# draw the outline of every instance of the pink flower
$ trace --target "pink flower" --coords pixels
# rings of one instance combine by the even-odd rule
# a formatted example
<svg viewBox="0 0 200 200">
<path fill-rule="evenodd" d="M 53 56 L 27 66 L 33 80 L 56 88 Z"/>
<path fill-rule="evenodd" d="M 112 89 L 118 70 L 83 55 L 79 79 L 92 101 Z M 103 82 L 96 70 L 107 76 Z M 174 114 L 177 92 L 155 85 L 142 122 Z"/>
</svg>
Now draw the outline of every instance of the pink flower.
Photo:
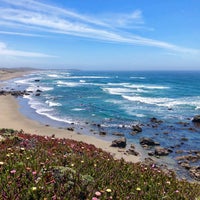
<svg viewBox="0 0 200 200">
<path fill-rule="evenodd" d="M 10 171 L 11 174 L 15 174 L 16 172 L 16 170 L 14 169 Z"/>
<path fill-rule="evenodd" d="M 100 200 L 96 197 L 93 197 L 92 200 Z"/>
<path fill-rule="evenodd" d="M 38 173 L 35 171 L 33 171 L 32 174 L 35 175 Z"/>
<path fill-rule="evenodd" d="M 96 190 L 95 194 L 98 198 L 99 197 L 101 196 L 101 192 L 97 191 Z"/>
</svg>

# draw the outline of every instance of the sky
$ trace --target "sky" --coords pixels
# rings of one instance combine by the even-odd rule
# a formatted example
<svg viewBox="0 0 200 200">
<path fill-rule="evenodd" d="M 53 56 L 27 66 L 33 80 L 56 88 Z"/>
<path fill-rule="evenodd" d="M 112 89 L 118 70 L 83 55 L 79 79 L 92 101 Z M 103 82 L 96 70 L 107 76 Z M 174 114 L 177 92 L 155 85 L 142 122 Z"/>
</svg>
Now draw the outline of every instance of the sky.
<svg viewBox="0 0 200 200">
<path fill-rule="evenodd" d="M 166 0 L 168 1 L 157 0 L 70 0 L 0 0 L 0 67 L 23 67 L 46 68 L 73 68 L 87 70 L 200 70 L 200 0 Z"/>
</svg>

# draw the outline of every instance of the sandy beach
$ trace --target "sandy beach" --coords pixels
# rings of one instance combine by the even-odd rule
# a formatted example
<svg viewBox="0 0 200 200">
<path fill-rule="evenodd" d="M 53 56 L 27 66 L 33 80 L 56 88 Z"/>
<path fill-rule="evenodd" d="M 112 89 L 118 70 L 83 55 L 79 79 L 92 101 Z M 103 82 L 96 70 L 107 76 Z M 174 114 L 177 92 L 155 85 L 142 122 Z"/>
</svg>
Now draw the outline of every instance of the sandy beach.
<svg viewBox="0 0 200 200">
<path fill-rule="evenodd" d="M 110 143 L 94 137 L 92 136 L 82 135 L 77 133 L 73 131 L 69 131 L 64 129 L 60 129 L 49 126 L 46 126 L 39 123 L 35 121 L 29 119 L 22 115 L 19 111 L 19 106 L 16 99 L 12 96 L 10 95 L 6 95 L 8 96 L 0 96 L 0 108 L 1 112 L 0 119 L 0 128 L 10 128 L 18 130 L 24 130 L 24 132 L 32 134 L 36 134 L 46 136 L 51 136 L 53 133 L 56 137 L 61 138 L 67 138 L 72 139 L 78 141 L 82 141 L 86 143 L 95 145 L 98 148 L 100 148 L 110 153 L 117 159 L 123 158 L 127 161 L 134 162 L 139 162 L 141 157 L 137 156 L 129 155 L 124 154 L 125 150 L 119 149 L 114 147 L 110 147 Z M 10 73 L 8 70 L 7 72 L 0 70 L 0 80 L 7 80 L 13 78 L 19 77 L 28 72 L 26 71 L 17 71 Z"/>
</svg>

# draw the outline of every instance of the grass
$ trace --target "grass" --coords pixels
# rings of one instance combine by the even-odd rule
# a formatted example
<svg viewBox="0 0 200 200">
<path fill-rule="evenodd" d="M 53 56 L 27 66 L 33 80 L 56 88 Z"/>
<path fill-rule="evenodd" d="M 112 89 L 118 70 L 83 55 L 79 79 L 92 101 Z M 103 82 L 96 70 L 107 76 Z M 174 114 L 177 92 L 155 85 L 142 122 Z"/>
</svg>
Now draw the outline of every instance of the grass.
<svg viewBox="0 0 200 200">
<path fill-rule="evenodd" d="M 141 163 L 134 164 L 125 162 L 124 160 L 116 160 L 109 154 L 91 145 L 67 139 L 60 139 L 53 137 L 46 137 L 26 134 L 21 131 L 15 131 L 11 129 L 0 129 L 1 138 L 0 147 L 0 199 L 19 200 L 23 199 L 30 200 L 38 199 L 47 200 L 69 199 L 70 200 L 82 200 L 86 199 L 91 200 L 119 199 L 124 200 L 128 199 L 141 200 L 196 200 L 200 199 L 200 184 L 177 180 L 174 173 L 167 174 L 152 166 L 146 166 Z"/>
</svg>

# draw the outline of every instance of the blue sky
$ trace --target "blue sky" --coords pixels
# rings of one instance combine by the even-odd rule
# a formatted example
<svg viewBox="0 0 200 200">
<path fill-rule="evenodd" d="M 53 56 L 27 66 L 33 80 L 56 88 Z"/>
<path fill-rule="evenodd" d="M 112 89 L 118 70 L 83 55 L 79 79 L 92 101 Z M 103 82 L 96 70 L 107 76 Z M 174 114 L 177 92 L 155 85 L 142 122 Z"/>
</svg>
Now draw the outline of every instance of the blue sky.
<svg viewBox="0 0 200 200">
<path fill-rule="evenodd" d="M 200 70 L 200 0 L 169 0 L 165 1 L 159 0 L 90 0 L 19 0 L 15 1 L 11 0 L 0 0 L 0 67 L 27 67 L 50 68 L 70 68 L 108 70 Z"/>
</svg>

